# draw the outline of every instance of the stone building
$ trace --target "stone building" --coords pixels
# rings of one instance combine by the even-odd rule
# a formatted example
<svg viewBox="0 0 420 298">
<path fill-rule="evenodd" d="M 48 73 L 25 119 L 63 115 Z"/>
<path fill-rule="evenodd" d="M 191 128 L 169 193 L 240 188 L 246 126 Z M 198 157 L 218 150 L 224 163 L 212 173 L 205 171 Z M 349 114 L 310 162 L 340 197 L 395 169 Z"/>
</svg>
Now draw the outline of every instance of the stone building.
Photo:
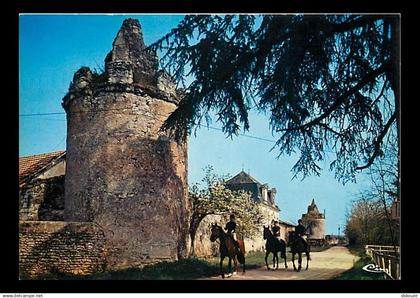
<svg viewBox="0 0 420 298">
<path fill-rule="evenodd" d="M 22 221 L 56 221 L 63 220 L 64 216 L 64 195 L 65 155 L 65 151 L 58 151 L 49 153 L 19 158 L 19 219 Z"/>
<path fill-rule="evenodd" d="M 276 188 L 271 188 L 266 184 L 259 183 L 254 177 L 242 171 L 225 182 L 226 187 L 234 191 L 244 190 L 250 193 L 253 200 L 258 203 L 263 215 L 265 219 L 259 228 L 259 232 L 252 238 L 246 238 L 244 239 L 246 250 L 247 252 L 254 251 L 260 251 L 264 250 L 266 241 L 263 238 L 263 225 L 270 225 L 273 220 L 279 220 L 280 223 L 281 229 L 281 237 L 287 241 L 287 231 L 294 229 L 295 225 L 280 220 L 279 219 L 280 211 L 275 202 Z M 210 224 L 215 222 L 224 226 L 226 219 L 218 215 L 213 215 L 211 216 L 207 216 L 201 223 L 196 235 L 196 241 L 195 252 L 197 256 L 208 256 L 217 253 L 218 246 L 210 242 L 209 238 Z"/>
<path fill-rule="evenodd" d="M 67 136 L 65 192 L 65 221 L 94 222 L 102 228 L 106 239 L 105 248 L 108 267 L 117 268 L 163 260 L 175 260 L 187 254 L 188 220 L 189 208 L 187 198 L 187 143 L 177 143 L 160 130 L 163 123 L 176 108 L 179 100 L 174 84 L 168 75 L 158 70 L 158 59 L 155 53 L 146 49 L 139 21 L 134 19 L 125 19 L 114 41 L 112 49 L 105 59 L 105 73 L 97 75 L 86 67 L 82 67 L 75 74 L 68 93 L 64 98 L 62 104 L 67 114 Z M 163 235 L 161 227 L 164 222 L 166 228 Z"/>
<path fill-rule="evenodd" d="M 302 221 L 303 225 L 307 228 L 308 236 L 308 241 L 315 245 L 324 243 L 325 237 L 325 214 L 319 212 L 319 211 L 314 199 L 313 199 L 311 203 L 308 207 L 306 214 L 302 214 Z"/>
<path fill-rule="evenodd" d="M 262 184 L 250 175 L 243 171 L 242 171 L 225 182 L 226 187 L 234 191 L 242 190 L 251 193 L 251 196 L 255 202 L 261 203 L 273 212 L 273 216 L 277 218 L 280 210 L 275 204 L 276 188 L 269 188 L 267 184 Z"/>
<path fill-rule="evenodd" d="M 76 274 L 88 274 L 106 269 L 115 269 L 148 264 L 164 260 L 173 261 L 188 254 L 188 220 L 190 211 L 187 186 L 187 142 L 178 143 L 160 129 L 163 123 L 176 108 L 180 98 L 169 75 L 159 70 L 157 57 L 155 53 L 146 49 L 139 20 L 125 19 L 105 60 L 105 73 L 98 74 L 85 67 L 80 68 L 75 74 L 62 104 L 67 114 L 67 150 L 63 151 L 20 159 L 19 177 L 20 183 L 19 262 L 20 273 L 33 276 L 57 272 Z"/>
<path fill-rule="evenodd" d="M 104 255 L 104 236 L 100 227 L 93 223 L 77 223 L 64 221 L 64 186 L 66 162 L 66 155 L 64 151 L 58 151 L 49 153 L 23 157 L 19 157 L 19 273 L 21 278 L 32 278 L 53 273 L 60 273 L 84 275 L 103 270 L 106 266 Z"/>
</svg>

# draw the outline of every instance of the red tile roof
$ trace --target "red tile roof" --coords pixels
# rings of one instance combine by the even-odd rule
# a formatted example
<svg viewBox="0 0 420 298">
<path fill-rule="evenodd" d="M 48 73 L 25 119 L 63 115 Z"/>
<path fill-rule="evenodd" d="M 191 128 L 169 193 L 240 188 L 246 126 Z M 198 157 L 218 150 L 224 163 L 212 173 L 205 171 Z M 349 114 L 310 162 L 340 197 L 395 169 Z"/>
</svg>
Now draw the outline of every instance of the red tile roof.
<svg viewBox="0 0 420 298">
<path fill-rule="evenodd" d="M 54 152 L 22 157 L 19 158 L 19 184 L 20 186 L 24 185 L 25 181 L 41 170 L 48 166 L 51 162 L 59 158 L 65 154 L 65 151 L 58 151 Z"/>
</svg>

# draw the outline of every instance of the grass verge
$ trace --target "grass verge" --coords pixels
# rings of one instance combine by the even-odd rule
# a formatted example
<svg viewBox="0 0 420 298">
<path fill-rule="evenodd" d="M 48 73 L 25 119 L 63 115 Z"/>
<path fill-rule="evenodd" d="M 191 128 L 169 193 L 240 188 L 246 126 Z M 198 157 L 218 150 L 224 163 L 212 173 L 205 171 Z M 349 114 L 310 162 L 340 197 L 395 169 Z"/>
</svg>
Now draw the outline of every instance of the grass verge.
<svg viewBox="0 0 420 298">
<path fill-rule="evenodd" d="M 155 264 L 145 266 L 141 268 L 129 268 L 120 270 L 116 270 L 93 274 L 86 276 L 74 275 L 57 272 L 35 278 L 42 280 L 189 280 L 204 277 L 214 276 L 219 274 L 219 264 L 220 258 L 215 258 L 205 259 L 189 258 L 171 262 L 162 262 Z M 246 260 L 246 269 L 252 269 L 264 265 L 264 258 L 265 254 L 263 252 L 247 253 Z M 224 261 L 224 271 L 227 272 L 228 262 L 227 257 Z M 31 279 L 29 276 L 21 275 L 20 279 L 24 280 Z M 238 264 L 237 271 L 242 270 L 242 267 Z"/>
<path fill-rule="evenodd" d="M 140 268 L 129 268 L 120 270 L 116 270 L 93 274 L 85 276 L 65 274 L 58 272 L 53 273 L 36 278 L 43 280 L 188 280 L 218 275 L 220 258 L 218 257 L 206 258 L 208 259 L 188 258 L 173 262 L 162 262 Z M 265 266 L 265 252 L 251 252 L 246 255 L 246 270 Z M 291 261 L 291 254 L 288 247 L 286 252 L 287 261 Z M 224 271 L 227 272 L 228 264 L 228 258 L 224 259 Z M 268 264 L 272 268 L 272 253 L 268 258 Z M 279 267 L 284 266 L 284 260 L 279 257 Z M 33 278 L 27 276 L 21 275 L 20 279 L 24 280 Z M 242 266 L 238 264 L 237 270 L 242 271 Z"/>
</svg>

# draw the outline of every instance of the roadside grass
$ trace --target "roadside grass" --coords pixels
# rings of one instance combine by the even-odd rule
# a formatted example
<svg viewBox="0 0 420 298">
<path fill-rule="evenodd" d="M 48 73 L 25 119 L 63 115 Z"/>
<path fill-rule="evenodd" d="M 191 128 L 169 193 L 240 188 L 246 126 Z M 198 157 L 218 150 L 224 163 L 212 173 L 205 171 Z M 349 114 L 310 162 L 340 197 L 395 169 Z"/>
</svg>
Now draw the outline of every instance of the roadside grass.
<svg viewBox="0 0 420 298">
<path fill-rule="evenodd" d="M 354 255 L 361 257 L 354 265 L 350 270 L 346 271 L 334 278 L 334 280 L 383 280 L 387 279 L 385 273 L 373 273 L 367 272 L 362 269 L 365 265 L 373 263 L 369 256 L 366 255 L 363 247 L 357 246 L 349 246 L 348 248 L 350 252 Z"/>
<path fill-rule="evenodd" d="M 171 262 L 162 262 L 155 264 L 145 266 L 141 268 L 130 268 L 119 270 L 115 270 L 92 274 L 86 276 L 66 274 L 58 272 L 51 273 L 46 275 L 35 278 L 41 280 L 189 280 L 204 277 L 219 275 L 219 257 L 215 257 L 207 259 L 189 258 Z M 264 258 L 265 254 L 262 252 L 254 252 L 246 255 L 246 269 L 256 268 L 264 265 Z M 228 264 L 228 258 L 224 259 L 224 271 L 227 272 Z M 23 280 L 34 279 L 25 275 L 21 275 L 19 279 Z M 242 270 L 242 266 L 238 264 L 237 271 Z"/>
<path fill-rule="evenodd" d="M 118 270 L 113 270 L 84 276 L 59 273 L 59 272 L 38 277 L 35 279 L 48 280 L 185 280 L 217 275 L 219 271 L 219 267 L 201 259 L 189 258 L 171 262 L 162 262 L 145 266 L 141 268 L 134 267 Z M 21 276 L 21 279 L 32 279 L 26 276 Z"/>
<path fill-rule="evenodd" d="M 145 266 L 141 268 L 130 268 L 119 270 L 108 271 L 84 276 L 67 274 L 56 272 L 35 278 L 42 280 L 190 280 L 205 277 L 216 276 L 220 274 L 219 269 L 220 257 L 205 258 L 207 259 L 195 258 L 189 258 L 171 262 L 162 262 L 155 264 Z M 246 253 L 246 270 L 258 268 L 265 265 L 265 252 L 258 252 Z M 225 258 L 223 266 L 224 273 L 228 271 L 228 258 Z M 291 261 L 291 254 L 288 247 L 286 253 L 287 261 Z M 272 254 L 270 254 L 267 259 L 270 269 L 272 266 Z M 28 276 L 21 275 L 19 279 L 23 280 L 34 279 Z M 279 257 L 279 267 L 284 266 L 284 260 Z M 242 266 L 238 263 L 237 270 L 239 273 L 242 269 Z"/>
</svg>

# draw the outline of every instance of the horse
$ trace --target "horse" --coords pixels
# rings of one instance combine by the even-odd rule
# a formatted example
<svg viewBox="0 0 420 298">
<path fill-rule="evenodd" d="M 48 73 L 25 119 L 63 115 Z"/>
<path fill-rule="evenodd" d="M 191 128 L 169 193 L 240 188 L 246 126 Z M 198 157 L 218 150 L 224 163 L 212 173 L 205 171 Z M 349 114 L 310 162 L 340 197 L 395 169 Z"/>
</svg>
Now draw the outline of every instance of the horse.
<svg viewBox="0 0 420 298">
<path fill-rule="evenodd" d="M 286 245 L 285 241 L 281 239 L 280 241 L 274 237 L 268 226 L 263 226 L 263 239 L 266 240 L 266 244 L 265 249 L 266 249 L 265 262 L 268 270 L 269 270 L 269 266 L 267 260 L 269 254 L 272 253 L 273 255 L 273 270 L 279 269 L 278 265 L 279 259 L 278 254 L 279 250 L 281 252 L 281 256 L 284 260 L 285 269 L 286 268 L 288 268 L 286 261 Z"/>
<path fill-rule="evenodd" d="M 222 228 L 216 224 L 211 224 L 211 234 L 210 239 L 213 243 L 217 239 L 221 240 L 220 241 L 219 249 L 220 253 L 220 271 L 223 279 L 225 275 L 223 271 L 223 262 L 226 255 L 229 259 L 228 268 L 229 273 L 228 274 L 229 278 L 232 274 L 232 259 L 234 263 L 234 272 L 236 272 L 237 260 L 243 265 L 243 272 L 245 272 L 245 262 L 244 251 L 237 251 L 232 238 L 225 233 Z"/>
<path fill-rule="evenodd" d="M 288 237 L 292 255 L 292 260 L 293 266 L 295 271 L 300 271 L 302 267 L 301 265 L 302 261 L 302 253 L 304 252 L 306 255 L 307 262 L 306 267 L 306 271 L 308 268 L 308 266 L 310 258 L 310 249 L 309 245 L 305 244 L 303 239 L 299 236 L 293 231 L 289 231 L 289 237 Z M 297 270 L 294 261 L 295 254 L 298 254 L 298 268 Z"/>
</svg>

